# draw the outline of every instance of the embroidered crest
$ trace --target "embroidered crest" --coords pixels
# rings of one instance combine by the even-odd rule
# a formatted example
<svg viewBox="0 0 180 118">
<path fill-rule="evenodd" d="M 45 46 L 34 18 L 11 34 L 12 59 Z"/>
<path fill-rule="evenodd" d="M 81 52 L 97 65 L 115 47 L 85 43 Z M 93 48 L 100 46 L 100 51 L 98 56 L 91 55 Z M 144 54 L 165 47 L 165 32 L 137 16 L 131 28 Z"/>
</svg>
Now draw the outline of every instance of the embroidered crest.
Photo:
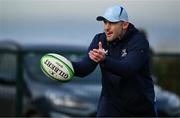
<svg viewBox="0 0 180 118">
<path fill-rule="evenodd" d="M 104 55 L 108 55 L 108 50 L 103 49 L 103 52 L 106 54 Z"/>
<path fill-rule="evenodd" d="M 126 49 L 123 49 L 121 53 L 121 57 L 125 57 L 127 54 L 127 53 Z"/>
</svg>

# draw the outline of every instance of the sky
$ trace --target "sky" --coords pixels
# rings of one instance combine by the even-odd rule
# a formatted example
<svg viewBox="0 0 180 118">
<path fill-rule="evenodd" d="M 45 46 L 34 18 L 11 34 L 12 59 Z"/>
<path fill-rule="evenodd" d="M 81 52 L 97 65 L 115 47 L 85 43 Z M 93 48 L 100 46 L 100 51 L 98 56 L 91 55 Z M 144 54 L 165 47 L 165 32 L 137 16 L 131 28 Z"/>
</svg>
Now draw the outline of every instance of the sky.
<svg viewBox="0 0 180 118">
<path fill-rule="evenodd" d="M 157 52 L 175 52 L 180 53 L 180 0 L 0 0 L 0 40 L 5 40 L 9 39 L 14 40 L 21 43 L 43 44 L 50 43 L 54 44 L 63 43 L 73 43 L 85 45 L 89 45 L 94 36 L 98 33 L 103 32 L 103 23 L 95 20 L 98 15 L 102 15 L 106 9 L 110 6 L 120 4 L 118 5 L 123 5 L 127 12 L 128 12 L 129 20 L 132 23 L 138 28 L 142 28 L 146 30 L 151 47 Z"/>
</svg>

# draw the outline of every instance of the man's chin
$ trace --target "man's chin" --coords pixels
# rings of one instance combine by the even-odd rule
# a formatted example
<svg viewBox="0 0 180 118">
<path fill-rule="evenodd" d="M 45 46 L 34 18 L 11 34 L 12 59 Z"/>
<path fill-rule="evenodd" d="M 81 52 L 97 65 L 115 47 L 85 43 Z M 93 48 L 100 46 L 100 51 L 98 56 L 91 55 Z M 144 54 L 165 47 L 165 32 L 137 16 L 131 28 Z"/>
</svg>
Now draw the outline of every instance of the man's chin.
<svg viewBox="0 0 180 118">
<path fill-rule="evenodd" d="M 107 38 L 106 40 L 109 42 L 113 41 L 115 39 L 111 38 Z"/>
</svg>

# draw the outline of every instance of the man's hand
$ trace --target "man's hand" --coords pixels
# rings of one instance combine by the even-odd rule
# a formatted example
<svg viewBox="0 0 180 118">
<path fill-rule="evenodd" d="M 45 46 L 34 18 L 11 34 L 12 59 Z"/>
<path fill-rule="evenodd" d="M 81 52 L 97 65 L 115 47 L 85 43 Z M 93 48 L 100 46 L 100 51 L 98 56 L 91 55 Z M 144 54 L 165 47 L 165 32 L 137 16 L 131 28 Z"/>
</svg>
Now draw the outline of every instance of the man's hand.
<svg viewBox="0 0 180 118">
<path fill-rule="evenodd" d="M 90 59 L 91 59 L 96 62 L 98 63 L 104 60 L 106 56 L 105 52 L 102 46 L 102 42 L 99 42 L 98 46 L 100 47 L 98 49 L 94 49 L 89 52 L 89 55 Z"/>
</svg>

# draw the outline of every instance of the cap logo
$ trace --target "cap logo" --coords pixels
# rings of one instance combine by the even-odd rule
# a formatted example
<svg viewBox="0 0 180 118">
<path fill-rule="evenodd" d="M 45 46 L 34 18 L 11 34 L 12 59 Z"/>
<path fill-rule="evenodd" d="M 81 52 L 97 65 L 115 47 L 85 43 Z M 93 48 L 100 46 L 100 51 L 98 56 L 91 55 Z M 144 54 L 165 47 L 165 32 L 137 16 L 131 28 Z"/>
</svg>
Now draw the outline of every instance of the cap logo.
<svg viewBox="0 0 180 118">
<path fill-rule="evenodd" d="M 121 10 L 120 11 L 119 18 L 121 16 L 123 9 L 123 7 L 120 7 Z"/>
</svg>

